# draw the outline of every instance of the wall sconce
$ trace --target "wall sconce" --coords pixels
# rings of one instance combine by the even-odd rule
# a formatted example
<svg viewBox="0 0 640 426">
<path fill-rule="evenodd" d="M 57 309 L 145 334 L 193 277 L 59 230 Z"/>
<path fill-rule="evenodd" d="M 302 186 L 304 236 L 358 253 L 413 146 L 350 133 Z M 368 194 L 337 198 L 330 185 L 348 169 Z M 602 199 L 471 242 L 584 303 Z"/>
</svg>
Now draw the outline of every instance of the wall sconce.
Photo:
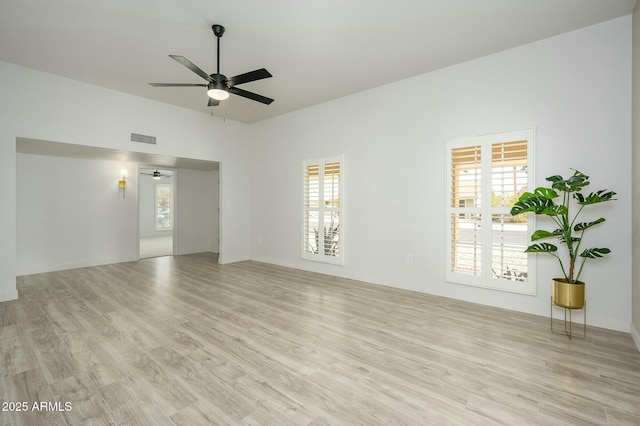
<svg viewBox="0 0 640 426">
<path fill-rule="evenodd" d="M 118 182 L 118 187 L 122 192 L 122 198 L 125 199 L 126 183 L 127 169 L 122 169 L 121 172 L 121 178 Z"/>
</svg>

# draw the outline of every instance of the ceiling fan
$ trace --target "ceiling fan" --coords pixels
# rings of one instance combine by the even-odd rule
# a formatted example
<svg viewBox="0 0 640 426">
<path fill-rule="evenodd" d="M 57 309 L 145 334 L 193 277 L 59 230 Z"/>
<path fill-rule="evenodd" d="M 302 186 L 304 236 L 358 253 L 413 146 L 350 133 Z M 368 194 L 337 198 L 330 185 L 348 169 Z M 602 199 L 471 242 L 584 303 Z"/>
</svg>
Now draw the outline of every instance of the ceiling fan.
<svg viewBox="0 0 640 426">
<path fill-rule="evenodd" d="M 178 55 L 168 55 L 181 64 L 207 81 L 207 84 L 171 83 L 148 83 L 152 86 L 157 87 L 206 87 L 209 98 L 208 106 L 217 106 L 221 100 L 227 99 L 230 93 L 269 105 L 275 100 L 252 92 L 235 87 L 238 85 L 271 77 L 273 76 L 264 68 L 256 70 L 228 78 L 220 73 L 220 39 L 224 33 L 225 29 L 222 25 L 213 25 L 212 29 L 217 39 L 217 72 L 209 75 L 186 58 Z"/>
<path fill-rule="evenodd" d="M 170 178 L 173 176 L 171 175 L 166 175 L 161 173 L 157 170 L 156 170 L 152 173 L 148 173 L 140 172 L 141 175 L 147 175 L 152 176 L 153 179 L 158 180 L 162 178 Z"/>
</svg>

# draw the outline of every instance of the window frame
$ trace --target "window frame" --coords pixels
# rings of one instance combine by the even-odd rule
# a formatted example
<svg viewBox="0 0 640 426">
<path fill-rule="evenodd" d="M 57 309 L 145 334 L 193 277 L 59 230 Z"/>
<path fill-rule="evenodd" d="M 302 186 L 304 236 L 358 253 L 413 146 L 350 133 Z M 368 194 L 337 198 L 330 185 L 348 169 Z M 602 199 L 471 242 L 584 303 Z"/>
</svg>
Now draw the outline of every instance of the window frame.
<svg viewBox="0 0 640 426">
<path fill-rule="evenodd" d="M 335 156 L 302 161 L 302 196 L 301 257 L 306 260 L 337 265 L 345 265 L 345 190 L 345 159 L 344 154 Z M 309 252 L 306 233 L 307 233 L 307 211 L 317 211 L 319 223 L 323 223 L 323 218 L 326 213 L 338 213 L 339 221 L 338 255 L 325 254 L 324 243 L 324 238 L 318 238 L 322 246 L 317 248 L 317 253 Z M 325 164 L 339 163 L 339 180 L 338 185 L 339 203 L 339 207 L 335 207 L 327 206 L 325 202 L 324 184 L 324 172 Z M 307 182 L 306 179 L 307 167 L 318 166 L 319 174 L 319 194 L 318 209 L 309 207 L 308 203 L 306 187 Z"/>
<path fill-rule="evenodd" d="M 154 217 L 153 219 L 154 223 L 154 232 L 166 232 L 173 231 L 174 227 L 174 189 L 172 183 L 155 183 L 154 188 L 154 209 L 153 207 Z M 158 215 L 158 189 L 163 187 L 169 188 L 169 218 L 170 226 L 166 228 L 159 228 L 157 219 Z"/>
<path fill-rule="evenodd" d="M 452 220 L 452 214 L 468 213 L 481 215 L 480 223 L 481 247 L 481 253 L 492 253 L 492 218 L 494 214 L 509 214 L 509 207 L 493 207 L 491 202 L 492 196 L 492 167 L 493 163 L 492 146 L 497 144 L 522 140 L 527 140 L 527 190 L 531 191 L 535 186 L 535 128 L 529 128 L 516 130 L 466 137 L 447 139 L 445 145 L 446 149 L 445 186 L 445 227 L 446 231 L 445 246 L 445 278 L 447 282 L 522 294 L 535 296 L 537 291 L 535 276 L 536 266 L 536 256 L 532 253 L 527 254 L 527 278 L 523 286 L 517 288 L 513 286 L 514 281 L 507 279 L 492 276 L 491 256 L 480 255 L 481 263 L 481 272 L 478 276 L 452 271 L 453 238 L 451 234 L 453 225 Z M 453 149 L 474 146 L 481 146 L 480 165 L 481 187 L 481 200 L 490 200 L 482 203 L 480 207 L 468 208 L 464 207 L 456 208 L 452 207 L 453 198 L 452 153 Z M 535 215 L 527 215 L 527 245 L 530 244 L 530 235 L 535 231 Z"/>
</svg>

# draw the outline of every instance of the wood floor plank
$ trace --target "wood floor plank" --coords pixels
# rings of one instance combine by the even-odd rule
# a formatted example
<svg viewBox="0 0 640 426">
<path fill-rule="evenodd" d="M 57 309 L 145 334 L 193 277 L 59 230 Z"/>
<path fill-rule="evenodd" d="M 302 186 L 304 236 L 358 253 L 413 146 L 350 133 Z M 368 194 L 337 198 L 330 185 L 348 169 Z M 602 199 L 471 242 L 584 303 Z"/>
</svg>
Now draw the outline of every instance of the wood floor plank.
<svg viewBox="0 0 640 426">
<path fill-rule="evenodd" d="M 8 302 L 0 303 L 0 327 L 4 327 L 14 325 L 20 323 L 20 317 L 19 312 L 20 306 L 19 302 L 15 301 L 10 301 Z"/>
<path fill-rule="evenodd" d="M 99 424 L 104 424 L 107 418 L 113 420 L 108 410 L 105 410 L 104 402 L 101 396 L 97 394 L 97 390 L 93 384 L 88 380 L 75 376 L 71 376 L 49 384 L 55 399 L 60 400 L 65 404 L 69 403 L 73 413 L 62 412 L 67 422 L 76 423 L 91 422 Z"/>
<path fill-rule="evenodd" d="M 215 255 L 202 253 L 17 277 L 19 300 L 0 303 L 0 396 L 6 400 L 71 402 L 73 411 L 31 412 L 0 412 L 0 424 L 281 424 L 285 425 L 370 424 L 640 424 L 640 355 L 629 334 L 589 327 L 585 340 L 550 333 L 548 318 L 251 261 L 219 266 Z"/>
<path fill-rule="evenodd" d="M 152 356 L 164 367 L 178 377 L 181 383 L 193 393 L 200 396 L 200 400 L 206 401 L 210 407 L 214 407 L 224 415 L 228 422 L 236 422 L 251 413 L 255 408 L 255 402 L 234 391 L 231 384 L 236 381 L 235 377 L 232 383 L 228 383 L 223 379 L 193 362 L 172 349 L 167 347 L 160 347 L 152 351 Z"/>
<path fill-rule="evenodd" d="M 250 401 L 255 401 L 256 408 L 247 416 L 240 420 L 239 424 L 288 424 L 297 425 L 310 423 L 317 415 L 317 411 L 298 402 L 292 399 L 284 393 L 280 391 L 267 382 L 248 375 L 239 378 L 234 384 L 233 388 Z"/>
<path fill-rule="evenodd" d="M 219 425 L 232 424 L 226 416 L 221 411 L 211 407 L 210 403 L 200 400 L 171 415 L 171 418 L 174 423 L 178 425 Z"/>
<path fill-rule="evenodd" d="M 17 403 L 21 402 L 26 404 L 27 409 L 20 411 L 2 411 L 0 415 L 1 424 L 24 425 L 65 425 L 66 423 L 60 411 L 54 410 L 33 410 L 33 404 L 43 402 L 55 402 L 56 398 L 42 373 L 41 369 L 33 369 L 10 376 L 6 377 L 3 382 L 6 388 L 4 391 L 4 401 Z"/>
<path fill-rule="evenodd" d="M 197 399 L 190 391 L 180 384 L 176 376 L 164 368 L 152 359 L 143 349 L 135 347 L 133 344 L 120 344 L 111 348 L 112 354 L 119 353 L 122 368 L 127 372 L 141 379 L 139 383 L 144 383 L 148 388 L 148 392 L 153 395 L 155 399 L 162 403 L 163 407 L 168 415 L 172 414 L 178 410 L 192 403 Z"/>
<path fill-rule="evenodd" d="M 50 324 L 48 326 L 29 330 L 28 334 L 36 353 L 40 365 L 46 378 L 49 383 L 68 377 L 73 376 L 78 370 L 77 362 L 61 337 L 55 333 L 54 329 Z"/>
<path fill-rule="evenodd" d="M 0 376 L 9 376 L 39 367 L 37 359 L 28 336 L 24 329 L 19 324 L 0 328 Z"/>
<path fill-rule="evenodd" d="M 173 422 L 149 393 L 131 377 L 124 377 L 122 380 L 109 384 L 98 389 L 99 392 L 109 409 L 117 420 L 116 424 L 141 425 L 160 425 L 173 424 Z"/>
</svg>

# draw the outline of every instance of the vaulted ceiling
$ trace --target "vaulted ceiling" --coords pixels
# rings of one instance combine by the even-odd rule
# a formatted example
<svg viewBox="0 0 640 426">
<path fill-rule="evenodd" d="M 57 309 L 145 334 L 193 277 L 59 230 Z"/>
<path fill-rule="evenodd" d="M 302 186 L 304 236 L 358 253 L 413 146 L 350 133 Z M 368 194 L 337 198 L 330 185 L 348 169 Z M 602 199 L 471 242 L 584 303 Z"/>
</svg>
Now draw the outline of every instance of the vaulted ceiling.
<svg viewBox="0 0 640 426">
<path fill-rule="evenodd" d="M 569 31 L 632 13 L 636 0 L 406 0 L 388 1 L 352 0 L 119 0 L 99 1 L 73 0 L 42 1 L 33 0 L 1 0 L 0 5 L 0 60 L 112 89 L 247 123 L 258 121 Z M 216 108 L 207 107 L 205 88 L 160 88 L 148 86 L 149 82 L 203 83 L 201 78 L 170 58 L 168 54 L 183 55 L 211 75 L 216 71 L 215 37 L 211 29 L 212 24 L 223 24 L 227 29 L 221 40 L 221 73 L 230 76 L 265 67 L 273 74 L 272 78 L 244 84 L 241 88 L 273 98 L 275 102 L 268 106 L 233 95 Z"/>
</svg>

